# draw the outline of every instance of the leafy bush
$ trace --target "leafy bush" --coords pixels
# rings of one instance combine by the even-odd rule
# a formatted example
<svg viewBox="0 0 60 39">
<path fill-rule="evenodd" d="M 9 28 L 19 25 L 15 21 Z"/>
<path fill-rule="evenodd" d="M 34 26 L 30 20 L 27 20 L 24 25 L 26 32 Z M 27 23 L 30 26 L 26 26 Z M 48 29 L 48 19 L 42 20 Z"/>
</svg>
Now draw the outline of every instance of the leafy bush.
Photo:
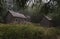
<svg viewBox="0 0 60 39">
<path fill-rule="evenodd" d="M 54 29 L 49 29 L 37 26 L 36 26 L 32 24 L 23 24 L 25 25 L 19 24 L 21 25 L 17 24 L 0 24 L 0 39 L 56 39 L 56 34 Z"/>
</svg>

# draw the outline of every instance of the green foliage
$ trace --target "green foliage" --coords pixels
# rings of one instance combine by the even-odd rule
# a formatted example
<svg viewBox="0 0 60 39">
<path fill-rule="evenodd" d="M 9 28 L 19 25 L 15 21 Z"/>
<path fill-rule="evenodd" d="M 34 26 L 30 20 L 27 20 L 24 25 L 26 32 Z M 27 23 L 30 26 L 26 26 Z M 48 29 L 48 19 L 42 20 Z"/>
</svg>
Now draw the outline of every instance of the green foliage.
<svg viewBox="0 0 60 39">
<path fill-rule="evenodd" d="M 0 0 L 0 23 L 3 19 L 2 20 L 3 17 L 2 16 L 3 6 L 3 2 L 4 1 Z"/>
<path fill-rule="evenodd" d="M 4 0 L 0 0 L 0 22 L 4 22 L 4 20 L 6 13 L 5 1 Z"/>
<path fill-rule="evenodd" d="M 23 24 L 25 25 L 19 24 L 21 25 L 17 24 L 0 24 L 0 39 L 56 39 L 56 35 L 57 35 L 54 29 L 52 28 L 47 28 L 36 26 L 32 24 Z"/>
<path fill-rule="evenodd" d="M 16 0 L 16 3 L 19 8 L 19 9 L 24 8 L 25 8 L 25 5 L 27 0 L 22 1 L 24 0 Z"/>
</svg>

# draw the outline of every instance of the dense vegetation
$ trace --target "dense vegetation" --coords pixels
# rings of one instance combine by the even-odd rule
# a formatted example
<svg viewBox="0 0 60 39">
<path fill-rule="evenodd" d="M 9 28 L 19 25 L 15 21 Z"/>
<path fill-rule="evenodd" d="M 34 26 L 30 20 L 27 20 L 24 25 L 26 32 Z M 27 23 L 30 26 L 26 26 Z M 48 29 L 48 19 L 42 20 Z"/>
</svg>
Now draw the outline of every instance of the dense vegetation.
<svg viewBox="0 0 60 39">
<path fill-rule="evenodd" d="M 59 36 L 60 33 L 60 31 L 57 31 L 57 29 L 54 28 L 45 28 L 40 26 L 37 26 L 33 24 L 25 24 L 23 25 L 21 24 L 19 25 L 19 24 L 0 24 L 0 39 L 57 39 L 57 36 Z M 59 29 L 58 29 L 59 30 Z"/>
</svg>

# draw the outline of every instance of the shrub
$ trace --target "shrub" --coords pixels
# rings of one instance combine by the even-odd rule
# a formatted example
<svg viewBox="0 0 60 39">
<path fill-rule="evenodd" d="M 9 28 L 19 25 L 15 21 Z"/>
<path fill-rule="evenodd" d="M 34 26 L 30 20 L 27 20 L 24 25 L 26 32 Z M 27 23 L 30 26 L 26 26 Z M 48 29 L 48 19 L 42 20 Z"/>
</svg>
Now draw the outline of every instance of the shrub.
<svg viewBox="0 0 60 39">
<path fill-rule="evenodd" d="M 0 39 L 56 39 L 56 34 L 54 29 L 49 29 L 41 27 L 38 27 L 32 24 L 23 24 L 25 25 L 19 24 L 21 25 L 17 24 L 0 24 Z"/>
</svg>

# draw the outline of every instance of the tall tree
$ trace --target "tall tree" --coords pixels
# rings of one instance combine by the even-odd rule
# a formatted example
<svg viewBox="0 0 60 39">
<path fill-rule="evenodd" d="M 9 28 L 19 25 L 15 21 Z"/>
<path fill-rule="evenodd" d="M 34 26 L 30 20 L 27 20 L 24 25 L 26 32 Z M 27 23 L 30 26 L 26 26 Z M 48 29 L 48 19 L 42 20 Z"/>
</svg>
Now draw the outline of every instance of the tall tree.
<svg viewBox="0 0 60 39">
<path fill-rule="evenodd" d="M 0 0 L 0 22 L 1 22 L 3 18 L 2 17 L 2 12 L 4 7 L 3 6 L 3 2 L 4 1 Z"/>
<path fill-rule="evenodd" d="M 0 22 L 4 22 L 4 19 L 6 14 L 5 11 L 6 13 L 5 1 L 4 0 L 0 0 Z"/>
<path fill-rule="evenodd" d="M 24 8 L 25 8 L 25 5 L 27 0 L 16 0 L 16 3 L 19 9 Z"/>
</svg>

